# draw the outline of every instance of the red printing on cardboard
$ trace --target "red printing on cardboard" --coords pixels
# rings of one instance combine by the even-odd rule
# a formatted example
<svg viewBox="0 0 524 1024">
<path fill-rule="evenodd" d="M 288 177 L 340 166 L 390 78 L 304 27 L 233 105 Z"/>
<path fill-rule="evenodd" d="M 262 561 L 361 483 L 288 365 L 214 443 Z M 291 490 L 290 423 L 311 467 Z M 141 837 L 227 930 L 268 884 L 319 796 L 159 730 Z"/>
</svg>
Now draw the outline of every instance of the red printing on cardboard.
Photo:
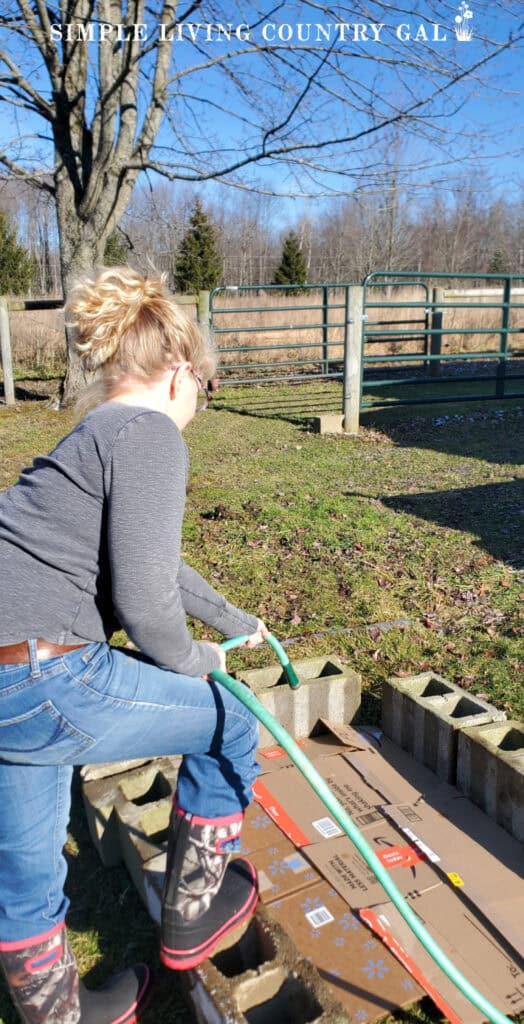
<svg viewBox="0 0 524 1024">
<path fill-rule="evenodd" d="M 428 859 L 423 853 L 410 846 L 392 846 L 385 848 L 374 851 L 377 857 L 385 868 L 389 870 L 398 867 L 412 867 L 418 863 Z"/>
<path fill-rule="evenodd" d="M 274 759 L 282 757 L 287 755 L 287 752 L 282 747 L 278 746 L 274 746 L 263 749 L 259 752 L 261 756 L 267 759 Z M 297 745 L 300 747 L 304 747 L 304 741 L 297 741 Z"/>
<path fill-rule="evenodd" d="M 257 779 L 253 786 L 253 795 L 256 802 L 260 804 L 266 812 L 277 825 L 297 847 L 302 847 L 311 844 L 311 841 L 302 831 L 298 825 L 278 802 L 266 786 L 262 783 L 260 779 Z"/>
<path fill-rule="evenodd" d="M 431 984 L 421 970 L 389 932 L 387 931 L 379 917 L 370 909 L 365 908 L 358 911 L 359 916 L 380 938 L 385 945 L 431 998 L 451 1024 L 462 1024 L 461 1020 L 454 1012 L 439 993 Z"/>
</svg>

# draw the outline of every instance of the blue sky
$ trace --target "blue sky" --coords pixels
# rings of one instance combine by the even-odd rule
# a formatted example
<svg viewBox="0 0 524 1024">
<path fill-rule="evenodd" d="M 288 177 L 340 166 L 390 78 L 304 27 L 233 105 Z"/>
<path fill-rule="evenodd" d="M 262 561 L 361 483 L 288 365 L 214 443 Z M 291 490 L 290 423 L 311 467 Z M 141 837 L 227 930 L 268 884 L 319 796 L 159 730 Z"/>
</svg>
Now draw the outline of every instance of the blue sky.
<svg viewBox="0 0 524 1024">
<path fill-rule="evenodd" d="M 284 202 L 282 210 L 299 212 L 327 192 L 350 194 L 357 186 L 372 191 L 382 187 L 387 153 L 383 132 L 325 149 L 307 150 L 308 143 L 352 136 L 401 107 L 406 107 L 447 83 L 446 73 L 476 64 L 519 29 L 519 14 L 524 17 L 522 2 L 427 2 L 334 4 L 327 8 L 305 2 L 259 4 L 255 18 L 256 3 L 204 2 L 186 21 L 181 39 L 173 44 L 172 68 L 181 70 L 198 62 L 203 65 L 224 52 L 239 51 L 226 65 L 249 90 L 248 96 L 220 68 L 205 69 L 181 79 L 179 88 L 185 90 L 173 106 L 172 125 L 165 123 L 157 138 L 157 155 L 169 167 L 184 163 L 217 170 L 240 155 L 259 151 L 261 124 L 267 128 L 289 117 L 289 126 L 279 134 L 279 146 L 292 136 L 303 144 L 300 156 L 321 166 L 316 170 L 271 159 L 232 174 L 228 181 L 298 197 Z M 426 106 L 417 108 L 423 120 L 411 124 L 398 146 L 402 178 L 417 196 L 436 185 L 445 193 L 453 180 L 509 198 L 516 196 L 524 181 L 521 168 L 524 133 L 522 110 L 524 63 L 521 48 L 507 50 Z M 45 71 L 26 45 L 0 29 L 1 41 L 39 89 L 46 89 Z M 317 69 L 324 56 L 328 32 L 332 43 L 331 66 L 322 65 L 319 78 L 324 90 L 316 93 L 308 121 L 304 103 L 293 110 L 307 74 Z M 1 106 L 6 139 L 15 129 L 14 112 L 19 133 L 29 135 L 42 126 L 33 115 Z M 218 39 L 216 29 L 199 29 L 196 45 L 191 41 L 189 24 L 214 27 L 219 19 L 234 29 L 250 22 L 249 38 Z M 51 145 L 42 139 L 24 141 L 25 163 L 51 163 Z M 252 53 L 254 45 L 279 45 L 276 71 L 266 69 L 263 56 Z M 456 19 L 473 30 L 471 41 L 460 41 L 455 38 Z M 152 39 L 159 23 L 152 13 L 147 16 L 145 32 Z M 219 196 L 226 185 L 202 185 L 202 195 Z M 96 43 L 89 44 L 93 84 L 96 76 Z M 147 93 L 146 68 L 144 64 L 139 109 Z M 199 157 L 188 161 L 182 152 L 186 143 Z M 441 138 L 428 132 L 428 113 L 433 126 L 440 126 Z M 432 84 L 426 81 L 425 67 L 431 67 Z M 184 143 L 175 143 L 178 130 L 183 131 Z M 374 91 L 370 110 L 361 109 Z M 362 166 L 372 164 L 372 170 L 362 176 Z M 292 68 L 302 60 L 303 75 Z M 301 43 L 308 31 L 313 42 Z M 160 11 L 158 0 L 149 7 Z"/>
</svg>

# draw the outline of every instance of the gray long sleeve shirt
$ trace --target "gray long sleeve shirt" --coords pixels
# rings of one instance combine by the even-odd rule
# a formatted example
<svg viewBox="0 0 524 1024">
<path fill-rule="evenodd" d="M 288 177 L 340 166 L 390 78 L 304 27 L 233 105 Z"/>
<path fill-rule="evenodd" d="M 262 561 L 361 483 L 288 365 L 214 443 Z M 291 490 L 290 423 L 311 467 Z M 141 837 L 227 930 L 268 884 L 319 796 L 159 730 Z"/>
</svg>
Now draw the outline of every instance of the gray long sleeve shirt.
<svg viewBox="0 0 524 1024">
<path fill-rule="evenodd" d="M 94 409 L 49 455 L 36 457 L 31 468 L 24 470 L 17 484 L 0 496 L 0 646 L 38 637 L 60 644 L 106 640 L 121 626 L 141 651 L 163 667 L 188 675 L 204 675 L 219 665 L 218 653 L 206 643 L 193 640 L 186 624 L 186 612 L 228 637 L 256 631 L 257 619 L 233 606 L 180 558 L 180 547 L 188 468 L 187 448 L 179 430 L 167 414 L 108 401 Z"/>
</svg>

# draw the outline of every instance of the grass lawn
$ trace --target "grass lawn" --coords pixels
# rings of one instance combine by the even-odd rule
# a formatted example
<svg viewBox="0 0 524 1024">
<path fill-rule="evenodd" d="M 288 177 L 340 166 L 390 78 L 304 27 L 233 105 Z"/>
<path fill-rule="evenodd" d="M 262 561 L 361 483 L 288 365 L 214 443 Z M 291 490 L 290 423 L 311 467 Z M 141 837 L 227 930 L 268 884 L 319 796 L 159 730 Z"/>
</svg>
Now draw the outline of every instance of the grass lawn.
<svg viewBox="0 0 524 1024">
<path fill-rule="evenodd" d="M 524 719 L 524 487 L 522 465 L 524 415 L 521 401 L 418 407 L 367 412 L 358 437 L 315 435 L 307 430 L 311 414 L 335 408 L 335 385 L 221 390 L 208 414 L 196 418 L 185 433 L 191 455 L 191 475 L 184 534 L 184 556 L 232 601 L 264 618 L 279 638 L 294 641 L 286 648 L 291 658 L 335 653 L 363 674 L 362 721 L 379 722 L 381 682 L 390 675 L 415 673 L 430 668 L 504 709 L 509 716 Z M 141 957 L 155 961 L 156 935 L 123 869 L 103 870 L 88 841 L 80 802 L 76 791 L 69 846 L 70 933 L 81 969 L 95 985 L 119 963 Z M 28 401 L 0 412 L 0 489 L 9 486 L 36 454 L 47 451 L 74 424 L 71 414 L 53 412 L 44 402 Z M 189 1020 L 173 980 L 165 976 L 144 1024 L 182 1024 Z M 230 669 L 268 664 L 275 660 L 270 648 L 232 654 L 227 658 Z M 16 1019 L 0 987 L 0 1024 L 14 1024 Z M 197 637 L 218 637 L 196 623 Z"/>
</svg>

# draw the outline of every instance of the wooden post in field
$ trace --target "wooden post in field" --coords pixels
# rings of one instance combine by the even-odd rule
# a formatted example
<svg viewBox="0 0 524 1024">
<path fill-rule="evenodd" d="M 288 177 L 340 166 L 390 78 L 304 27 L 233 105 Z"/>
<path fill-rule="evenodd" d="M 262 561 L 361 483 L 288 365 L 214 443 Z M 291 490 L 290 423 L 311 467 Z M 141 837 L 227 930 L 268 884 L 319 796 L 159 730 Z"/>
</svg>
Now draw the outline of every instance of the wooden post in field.
<svg viewBox="0 0 524 1024">
<path fill-rule="evenodd" d="M 347 286 L 346 291 L 344 364 L 343 420 L 343 428 L 346 433 L 357 434 L 359 430 L 359 426 L 361 391 L 361 377 L 363 338 L 363 312 L 364 288 L 360 286 Z"/>
<path fill-rule="evenodd" d="M 15 395 L 12 365 L 11 340 L 8 307 L 5 300 L 0 300 L 0 343 L 1 359 L 3 372 L 5 403 L 9 406 L 15 405 Z"/>
<path fill-rule="evenodd" d="M 198 295 L 197 318 L 199 323 L 208 327 L 210 322 L 210 291 L 199 290 Z"/>
<path fill-rule="evenodd" d="M 444 289 L 440 288 L 433 288 L 432 297 L 433 304 L 431 318 L 430 353 L 430 355 L 441 355 L 442 337 L 441 333 L 443 317 L 443 310 L 438 308 L 444 300 Z M 431 377 L 439 376 L 441 367 L 441 363 L 440 359 L 434 359 L 430 361 L 430 367 L 429 371 Z"/>
</svg>

